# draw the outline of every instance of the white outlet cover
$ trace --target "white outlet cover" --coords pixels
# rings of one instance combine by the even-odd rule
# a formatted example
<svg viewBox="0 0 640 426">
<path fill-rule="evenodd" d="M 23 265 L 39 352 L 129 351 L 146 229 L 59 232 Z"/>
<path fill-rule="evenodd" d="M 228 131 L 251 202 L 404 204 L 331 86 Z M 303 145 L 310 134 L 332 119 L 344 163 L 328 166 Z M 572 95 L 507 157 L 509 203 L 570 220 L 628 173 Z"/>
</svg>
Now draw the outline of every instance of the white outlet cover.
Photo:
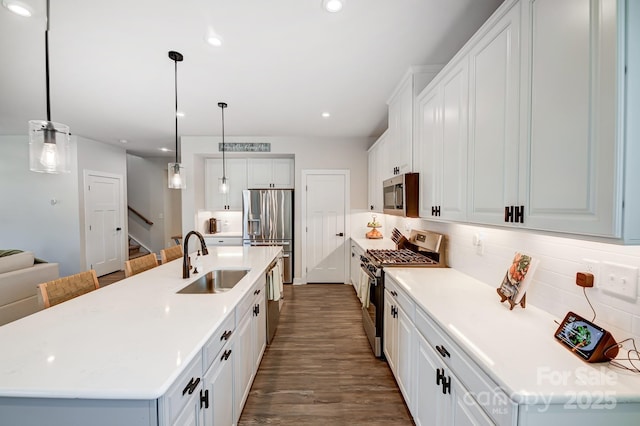
<svg viewBox="0 0 640 426">
<path fill-rule="evenodd" d="M 636 301 L 638 292 L 638 268 L 636 267 L 609 262 L 601 262 L 599 274 L 598 287 L 602 288 L 607 293 L 619 297 Z"/>
</svg>

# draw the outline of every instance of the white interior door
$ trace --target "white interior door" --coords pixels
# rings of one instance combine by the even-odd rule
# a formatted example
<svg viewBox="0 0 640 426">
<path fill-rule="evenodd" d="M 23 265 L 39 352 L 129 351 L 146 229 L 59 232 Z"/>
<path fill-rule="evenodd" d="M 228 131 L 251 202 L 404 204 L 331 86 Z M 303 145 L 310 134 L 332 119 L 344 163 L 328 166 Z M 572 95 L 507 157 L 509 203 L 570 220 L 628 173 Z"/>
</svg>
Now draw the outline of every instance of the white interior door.
<svg viewBox="0 0 640 426">
<path fill-rule="evenodd" d="M 86 176 L 85 195 L 86 250 L 87 264 L 90 269 L 96 270 L 96 274 L 100 276 L 123 269 L 122 239 L 124 235 L 123 226 L 123 208 L 121 195 L 122 187 L 122 179 L 117 176 L 106 176 L 89 173 Z"/>
<path fill-rule="evenodd" d="M 320 171 L 306 174 L 305 195 L 305 219 L 306 223 L 304 231 L 306 236 L 305 247 L 306 261 L 305 270 L 307 282 L 320 283 L 344 283 L 347 269 L 345 266 L 348 235 L 346 219 L 348 176 L 344 171 Z"/>
</svg>

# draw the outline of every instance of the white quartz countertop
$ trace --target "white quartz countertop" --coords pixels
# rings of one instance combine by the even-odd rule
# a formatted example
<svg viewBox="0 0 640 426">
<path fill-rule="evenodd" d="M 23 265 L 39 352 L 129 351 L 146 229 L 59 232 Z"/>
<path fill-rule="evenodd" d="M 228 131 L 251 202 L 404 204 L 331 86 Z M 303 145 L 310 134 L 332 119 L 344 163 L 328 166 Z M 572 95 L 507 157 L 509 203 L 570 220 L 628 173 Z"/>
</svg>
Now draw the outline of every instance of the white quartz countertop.
<svg viewBox="0 0 640 426">
<path fill-rule="evenodd" d="M 282 249 L 276 246 L 254 247 L 224 247 L 209 247 L 209 255 L 202 257 L 203 273 L 215 269 L 249 269 L 248 274 L 230 291 L 218 294 L 175 294 L 202 274 L 186 279 L 182 279 L 182 259 L 176 260 L 0 327 L 0 396 L 62 398 L 135 399 L 155 399 L 163 395 L 172 383 L 198 352 Z"/>
<path fill-rule="evenodd" d="M 600 403 L 603 407 L 611 403 L 640 402 L 640 375 L 630 373 L 618 368 L 610 367 L 608 363 L 589 364 L 578 358 L 553 338 L 559 323 L 564 318 L 557 318 L 533 306 L 527 305 L 524 310 L 518 305 L 511 312 L 507 303 L 500 303 L 496 288 L 479 281 L 456 270 L 447 268 L 385 268 L 385 272 L 395 280 L 427 315 L 431 318 L 516 402 L 527 404 L 566 403 L 582 403 L 588 399 L 590 403 Z"/>
</svg>

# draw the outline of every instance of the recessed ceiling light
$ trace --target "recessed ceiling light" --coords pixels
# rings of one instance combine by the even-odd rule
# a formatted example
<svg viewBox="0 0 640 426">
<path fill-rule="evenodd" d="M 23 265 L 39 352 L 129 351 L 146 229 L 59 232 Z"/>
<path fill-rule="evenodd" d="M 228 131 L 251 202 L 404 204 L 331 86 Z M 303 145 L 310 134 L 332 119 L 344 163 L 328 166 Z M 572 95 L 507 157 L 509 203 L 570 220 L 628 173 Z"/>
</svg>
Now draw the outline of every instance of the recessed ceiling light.
<svg viewBox="0 0 640 426">
<path fill-rule="evenodd" d="M 324 112 L 321 114 L 323 118 L 328 118 L 332 115 L 328 112 Z"/>
<path fill-rule="evenodd" d="M 27 17 L 32 16 L 32 12 L 31 8 L 27 5 L 21 2 L 13 0 L 3 0 L 2 4 L 6 8 L 12 12 L 20 16 Z"/>
<path fill-rule="evenodd" d="M 129 143 L 128 142 L 128 140 L 124 139 L 120 139 L 119 142 L 123 144 Z"/>
<path fill-rule="evenodd" d="M 185 113 L 181 111 L 178 111 L 176 114 L 177 117 L 181 118 L 185 117 Z"/>
<path fill-rule="evenodd" d="M 343 9 L 344 1 L 342 0 L 323 0 L 323 8 L 327 11 L 333 13 L 338 12 Z"/>
<path fill-rule="evenodd" d="M 164 147 L 158 149 L 161 151 L 164 152 L 171 152 L 172 150 L 168 148 Z"/>
<path fill-rule="evenodd" d="M 216 47 L 220 47 L 222 44 L 222 38 L 219 36 L 215 34 L 212 34 L 206 37 L 206 39 L 207 43 L 212 46 Z"/>
</svg>

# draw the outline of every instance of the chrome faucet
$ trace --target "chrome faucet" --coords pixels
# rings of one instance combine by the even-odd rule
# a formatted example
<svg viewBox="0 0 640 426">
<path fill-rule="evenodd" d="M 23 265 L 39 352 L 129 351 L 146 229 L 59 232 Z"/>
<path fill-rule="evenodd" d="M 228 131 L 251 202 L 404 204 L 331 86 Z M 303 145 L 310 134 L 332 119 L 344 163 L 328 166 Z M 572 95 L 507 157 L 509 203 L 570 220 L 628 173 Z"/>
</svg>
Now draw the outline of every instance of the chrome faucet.
<svg viewBox="0 0 640 426">
<path fill-rule="evenodd" d="M 204 238 L 199 232 L 195 231 L 190 231 L 186 236 L 184 240 L 183 257 L 183 278 L 190 278 L 189 266 L 188 245 L 189 237 L 195 234 L 199 238 L 201 245 L 201 254 L 207 256 L 208 252 Z"/>
</svg>

